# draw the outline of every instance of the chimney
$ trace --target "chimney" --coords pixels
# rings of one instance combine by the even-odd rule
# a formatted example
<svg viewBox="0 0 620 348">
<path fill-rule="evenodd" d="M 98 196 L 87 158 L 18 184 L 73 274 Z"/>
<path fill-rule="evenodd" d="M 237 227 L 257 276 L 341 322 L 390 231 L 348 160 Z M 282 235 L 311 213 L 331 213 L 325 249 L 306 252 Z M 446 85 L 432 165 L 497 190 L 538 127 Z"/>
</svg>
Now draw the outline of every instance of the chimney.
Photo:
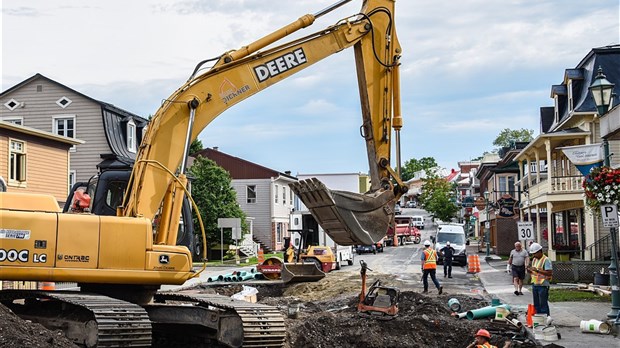
<svg viewBox="0 0 620 348">
<path fill-rule="evenodd" d="M 219 147 L 215 146 L 212 148 L 214 151 L 218 151 L 219 149 Z"/>
<path fill-rule="evenodd" d="M 286 175 L 291 175 L 291 171 L 289 170 L 284 172 Z"/>
</svg>

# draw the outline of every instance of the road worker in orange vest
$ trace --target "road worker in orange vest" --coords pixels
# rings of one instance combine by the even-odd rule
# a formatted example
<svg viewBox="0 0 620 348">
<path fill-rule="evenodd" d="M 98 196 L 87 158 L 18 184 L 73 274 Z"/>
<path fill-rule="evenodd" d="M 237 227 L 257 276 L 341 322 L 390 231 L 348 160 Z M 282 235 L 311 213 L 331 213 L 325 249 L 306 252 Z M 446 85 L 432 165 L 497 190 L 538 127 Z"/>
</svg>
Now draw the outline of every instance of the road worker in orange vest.
<svg viewBox="0 0 620 348">
<path fill-rule="evenodd" d="M 438 290 L 438 294 L 442 294 L 443 288 L 440 284 L 436 278 L 436 268 L 437 252 L 431 247 L 431 243 L 429 240 L 425 240 L 424 243 L 425 248 L 421 256 L 421 261 L 422 273 L 424 289 L 423 293 L 428 293 L 428 276 L 430 275 L 431 279 Z"/>
<path fill-rule="evenodd" d="M 473 342 L 466 347 L 469 348 L 497 348 L 497 346 L 493 345 L 490 343 L 491 337 L 490 332 L 484 329 L 481 329 L 476 333 L 474 342 Z"/>
</svg>

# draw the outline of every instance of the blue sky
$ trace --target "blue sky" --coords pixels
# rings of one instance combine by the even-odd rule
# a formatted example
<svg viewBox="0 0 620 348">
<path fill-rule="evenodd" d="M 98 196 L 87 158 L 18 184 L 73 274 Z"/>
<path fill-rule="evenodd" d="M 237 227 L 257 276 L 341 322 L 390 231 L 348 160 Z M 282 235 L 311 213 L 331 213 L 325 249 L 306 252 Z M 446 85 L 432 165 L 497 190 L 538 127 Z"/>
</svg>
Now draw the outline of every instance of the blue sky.
<svg viewBox="0 0 620 348">
<path fill-rule="evenodd" d="M 565 69 L 575 67 L 591 48 L 620 43 L 619 0 L 504 0 L 433 1 L 429 0 L 397 0 L 396 27 L 403 50 L 401 72 L 404 127 L 401 133 L 402 159 L 433 157 L 445 168 L 456 168 L 459 161 L 467 161 L 493 149 L 492 142 L 503 128 L 539 130 L 539 107 L 554 105 L 550 95 L 551 85 L 561 83 Z M 270 0 L 89 0 L 2 0 L 2 90 L 6 89 L 37 73 L 41 74 L 95 98 L 143 116 L 153 115 L 162 101 L 187 80 L 197 62 L 243 46 L 308 13 L 315 13 L 336 1 L 318 0 L 280 1 Z M 200 134 L 203 144 L 276 170 L 296 173 L 367 172 L 368 168 L 364 143 L 359 135 L 360 110 L 352 49 L 336 54 L 225 112 Z M 361 0 L 355 0 L 323 17 L 294 37 L 318 31 L 360 10 Z"/>
</svg>

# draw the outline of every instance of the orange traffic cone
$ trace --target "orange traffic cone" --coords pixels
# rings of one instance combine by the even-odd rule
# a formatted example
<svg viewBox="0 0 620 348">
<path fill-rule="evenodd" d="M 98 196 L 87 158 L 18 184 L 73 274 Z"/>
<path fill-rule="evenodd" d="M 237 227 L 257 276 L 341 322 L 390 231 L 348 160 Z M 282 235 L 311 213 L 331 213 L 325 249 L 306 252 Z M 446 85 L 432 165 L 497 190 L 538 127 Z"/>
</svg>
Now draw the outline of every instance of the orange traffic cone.
<svg viewBox="0 0 620 348">
<path fill-rule="evenodd" d="M 257 255 L 258 260 L 258 264 L 263 264 L 265 260 L 264 256 L 264 252 L 262 248 L 259 248 L 258 253 L 258 257 Z"/>
<path fill-rule="evenodd" d="M 527 315 L 526 320 L 526 324 L 528 327 L 532 327 L 533 325 L 533 317 L 536 312 L 535 308 L 533 304 L 528 304 Z"/>
<path fill-rule="evenodd" d="M 39 282 L 39 288 L 40 290 L 51 291 L 55 290 L 55 283 L 53 282 Z"/>
</svg>

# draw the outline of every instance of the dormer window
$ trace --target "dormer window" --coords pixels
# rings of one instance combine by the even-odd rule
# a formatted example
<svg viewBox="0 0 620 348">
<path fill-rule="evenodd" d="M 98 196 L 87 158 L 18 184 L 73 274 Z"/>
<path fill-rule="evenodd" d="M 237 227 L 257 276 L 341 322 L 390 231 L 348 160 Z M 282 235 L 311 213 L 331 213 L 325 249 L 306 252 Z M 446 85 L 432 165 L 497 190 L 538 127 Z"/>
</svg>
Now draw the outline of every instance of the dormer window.
<svg viewBox="0 0 620 348">
<path fill-rule="evenodd" d="M 568 103 L 568 109 L 569 113 L 573 111 L 573 97 L 572 80 L 569 80 L 567 84 Z"/>
<path fill-rule="evenodd" d="M 136 151 L 136 126 L 133 120 L 129 120 L 127 124 L 127 149 L 131 152 L 135 153 Z"/>
<path fill-rule="evenodd" d="M 554 95 L 554 123 L 556 123 L 556 125 L 559 121 L 559 99 L 558 95 Z"/>
</svg>

